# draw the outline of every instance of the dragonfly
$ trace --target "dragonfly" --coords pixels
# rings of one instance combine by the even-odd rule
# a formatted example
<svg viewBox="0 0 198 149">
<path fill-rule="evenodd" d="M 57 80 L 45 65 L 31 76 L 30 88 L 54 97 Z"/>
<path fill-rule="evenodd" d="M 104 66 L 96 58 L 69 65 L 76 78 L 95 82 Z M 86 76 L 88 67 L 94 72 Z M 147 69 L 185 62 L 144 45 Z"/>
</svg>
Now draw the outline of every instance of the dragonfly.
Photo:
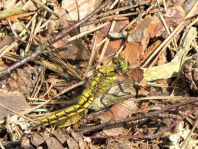
<svg viewBox="0 0 198 149">
<path fill-rule="evenodd" d="M 126 59 L 122 57 L 118 56 L 118 57 L 112 60 L 112 64 L 108 66 L 103 66 L 97 70 L 93 74 L 93 76 L 89 79 L 85 85 L 85 88 L 82 93 L 75 100 L 79 101 L 77 103 L 69 107 L 63 109 L 59 111 L 54 114 L 49 116 L 34 123 L 31 123 L 30 126 L 31 129 L 35 129 L 39 127 L 40 126 L 44 127 L 49 126 L 57 125 L 61 127 L 65 127 L 69 126 L 73 124 L 82 118 L 86 109 L 88 109 L 95 99 L 99 97 L 101 95 L 106 93 L 112 86 L 115 83 L 119 80 L 119 72 L 123 72 L 127 70 L 128 66 L 128 63 Z"/>
</svg>

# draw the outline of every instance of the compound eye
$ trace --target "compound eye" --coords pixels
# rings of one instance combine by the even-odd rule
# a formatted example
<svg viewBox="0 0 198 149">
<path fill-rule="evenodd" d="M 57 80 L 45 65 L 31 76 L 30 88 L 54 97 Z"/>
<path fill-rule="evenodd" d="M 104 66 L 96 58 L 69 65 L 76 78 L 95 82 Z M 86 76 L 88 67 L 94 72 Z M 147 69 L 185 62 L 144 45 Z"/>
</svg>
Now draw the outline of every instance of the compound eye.
<svg viewBox="0 0 198 149">
<path fill-rule="evenodd" d="M 126 59 L 120 56 L 116 57 L 114 60 L 113 58 L 113 62 L 116 66 L 115 70 L 117 71 L 121 71 L 121 72 L 125 71 L 128 67 L 128 63 Z"/>
</svg>

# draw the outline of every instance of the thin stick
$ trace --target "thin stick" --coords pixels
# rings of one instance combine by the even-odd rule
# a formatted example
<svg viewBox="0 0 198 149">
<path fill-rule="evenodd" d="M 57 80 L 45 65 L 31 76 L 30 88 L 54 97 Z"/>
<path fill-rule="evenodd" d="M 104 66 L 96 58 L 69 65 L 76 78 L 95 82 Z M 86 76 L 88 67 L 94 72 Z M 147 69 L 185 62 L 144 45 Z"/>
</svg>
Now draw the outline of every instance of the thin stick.
<svg viewBox="0 0 198 149">
<path fill-rule="evenodd" d="M 190 114 L 195 113 L 198 109 L 196 108 L 192 110 L 187 114 L 184 114 L 186 115 L 182 117 L 177 120 L 170 125 L 159 132 L 155 133 L 156 134 L 152 134 L 144 135 L 145 134 L 133 135 L 131 134 L 127 135 L 111 136 L 91 136 L 92 139 L 103 138 L 120 138 L 135 139 L 148 139 L 152 140 L 158 138 L 164 137 L 165 134 L 166 136 L 166 132 L 167 132 L 174 128 L 178 123 L 182 121 L 188 117 L 189 117 Z M 185 148 L 180 148 L 183 149 Z"/>
<path fill-rule="evenodd" d="M 148 119 L 146 118 L 157 116 L 157 115 L 171 110 L 176 108 L 184 106 L 198 102 L 198 100 L 195 98 L 191 98 L 191 100 L 187 100 L 183 102 L 171 105 L 168 106 L 163 109 L 155 111 L 156 112 L 151 112 L 145 115 L 139 115 L 135 117 L 125 118 L 127 119 L 117 121 L 113 121 L 105 122 L 105 123 L 94 126 L 92 126 L 86 129 L 79 131 L 84 134 L 87 133 L 94 131 L 96 131 L 103 128 L 108 126 L 112 126 L 116 124 L 120 124 L 128 122 L 141 120 L 144 119 Z"/>
</svg>

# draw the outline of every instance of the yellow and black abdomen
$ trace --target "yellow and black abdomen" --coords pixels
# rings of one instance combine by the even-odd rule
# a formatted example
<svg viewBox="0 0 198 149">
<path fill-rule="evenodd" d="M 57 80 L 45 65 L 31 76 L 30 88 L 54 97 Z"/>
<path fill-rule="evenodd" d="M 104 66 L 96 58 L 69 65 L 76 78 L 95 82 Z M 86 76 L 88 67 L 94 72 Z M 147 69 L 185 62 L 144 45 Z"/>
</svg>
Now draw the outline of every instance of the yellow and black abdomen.
<svg viewBox="0 0 198 149">
<path fill-rule="evenodd" d="M 83 91 L 81 95 L 77 97 L 78 103 L 76 104 L 61 110 L 58 112 L 50 116 L 40 120 L 38 122 L 34 123 L 32 123 L 30 127 L 32 128 L 36 128 L 39 126 L 48 126 L 55 125 L 68 126 L 74 123 L 80 119 L 85 110 L 86 109 L 91 105 L 94 99 L 107 92 L 111 87 L 118 79 L 117 72 L 116 73 L 117 65 L 115 64 L 110 65 L 112 66 L 104 66 L 99 69 L 88 82 L 86 85 L 86 89 Z"/>
</svg>

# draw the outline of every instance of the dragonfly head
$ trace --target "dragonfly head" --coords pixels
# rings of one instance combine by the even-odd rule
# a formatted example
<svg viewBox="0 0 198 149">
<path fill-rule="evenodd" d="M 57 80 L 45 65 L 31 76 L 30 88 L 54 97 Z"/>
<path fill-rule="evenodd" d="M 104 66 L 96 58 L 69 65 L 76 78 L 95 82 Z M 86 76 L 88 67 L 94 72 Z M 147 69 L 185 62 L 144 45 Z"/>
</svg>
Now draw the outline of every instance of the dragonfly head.
<svg viewBox="0 0 198 149">
<path fill-rule="evenodd" d="M 120 56 L 119 56 L 115 58 L 114 57 L 113 62 L 116 66 L 116 70 L 119 71 L 123 72 L 127 70 L 128 68 L 128 61 L 124 58 Z"/>
</svg>

